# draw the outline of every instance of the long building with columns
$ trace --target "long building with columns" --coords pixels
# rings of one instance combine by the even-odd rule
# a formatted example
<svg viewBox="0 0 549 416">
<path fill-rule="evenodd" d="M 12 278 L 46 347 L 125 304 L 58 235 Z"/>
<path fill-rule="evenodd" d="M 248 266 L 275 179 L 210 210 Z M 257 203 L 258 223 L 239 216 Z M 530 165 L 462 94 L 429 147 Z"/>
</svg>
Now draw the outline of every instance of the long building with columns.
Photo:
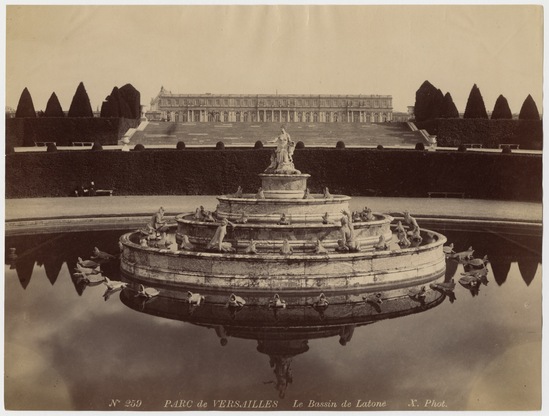
<svg viewBox="0 0 549 416">
<path fill-rule="evenodd" d="M 158 95 L 151 100 L 150 109 L 146 114 L 148 120 L 161 120 L 175 122 L 277 122 L 290 123 L 294 122 L 325 123 L 371 123 L 393 121 L 392 95 L 328 95 L 258 94 L 175 94 L 162 87 Z"/>
</svg>

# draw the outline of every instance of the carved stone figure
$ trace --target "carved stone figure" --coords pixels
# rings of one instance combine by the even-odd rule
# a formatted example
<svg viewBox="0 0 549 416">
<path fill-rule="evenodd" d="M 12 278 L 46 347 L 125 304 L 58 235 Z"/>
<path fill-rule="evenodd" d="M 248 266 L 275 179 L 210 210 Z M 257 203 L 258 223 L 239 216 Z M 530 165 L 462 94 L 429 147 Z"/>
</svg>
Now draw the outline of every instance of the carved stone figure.
<svg viewBox="0 0 549 416">
<path fill-rule="evenodd" d="M 278 225 L 290 225 L 291 221 L 290 222 L 290 218 L 286 217 L 286 214 L 284 213 L 282 213 L 278 222 Z"/>
<path fill-rule="evenodd" d="M 167 222 L 164 218 L 164 214 L 165 212 L 163 207 L 160 207 L 158 211 L 152 216 L 150 224 L 151 228 L 157 232 L 158 233 L 160 233 L 167 230 L 168 229 Z"/>
<path fill-rule="evenodd" d="M 313 197 L 311 196 L 309 188 L 306 188 L 304 192 L 304 196 L 303 199 L 313 199 Z"/>
<path fill-rule="evenodd" d="M 243 211 L 240 218 L 236 220 L 236 223 L 242 224 L 246 224 L 248 221 L 248 217 L 246 213 L 244 212 Z"/>
<path fill-rule="evenodd" d="M 240 186 L 238 186 L 238 188 L 235 194 L 234 195 L 235 198 L 242 198 L 242 192 L 243 194 L 242 187 Z"/>
<path fill-rule="evenodd" d="M 360 214 L 362 221 L 371 221 L 375 220 L 375 217 L 372 212 L 371 208 L 367 207 L 366 206 Z"/>
<path fill-rule="evenodd" d="M 256 199 L 265 199 L 265 197 L 264 192 L 262 187 L 259 187 L 258 190 L 257 194 L 255 196 Z"/>
<path fill-rule="evenodd" d="M 317 239 L 316 242 L 314 254 L 327 254 L 328 252 L 319 239 Z"/>
<path fill-rule="evenodd" d="M 332 222 L 329 219 L 329 214 L 327 211 L 322 217 L 322 223 L 325 224 L 329 224 Z"/>
<path fill-rule="evenodd" d="M 399 242 L 398 240 L 398 245 L 402 248 L 406 248 L 410 246 L 411 244 L 410 240 L 407 237 L 406 233 L 401 233 L 403 234 L 398 234 Z"/>
<path fill-rule="evenodd" d="M 221 252 L 234 252 L 234 249 L 231 244 L 232 243 L 224 242 L 223 241 L 227 233 L 227 224 L 233 226 L 233 224 L 229 222 L 225 217 L 221 222 L 216 231 L 214 235 L 208 244 L 206 248 L 210 250 Z"/>
<path fill-rule="evenodd" d="M 345 243 L 343 239 L 340 239 L 337 241 L 338 245 L 335 250 L 338 252 L 344 253 L 349 252 L 349 248 L 345 245 Z"/>
<path fill-rule="evenodd" d="M 404 211 L 404 220 L 405 222 L 409 227 L 411 229 L 419 228 L 418 224 L 415 218 L 410 215 L 409 211 Z"/>
<path fill-rule="evenodd" d="M 379 239 L 377 244 L 373 245 L 376 250 L 387 250 L 388 248 L 384 235 L 380 235 Z"/>
<path fill-rule="evenodd" d="M 182 237 L 182 241 L 180 245 L 180 248 L 186 250 L 194 250 L 195 248 L 195 246 L 190 242 L 188 237 L 187 235 L 183 235 Z"/>
<path fill-rule="evenodd" d="M 324 190 L 324 195 L 323 195 L 325 199 L 332 199 L 333 197 L 330 193 L 328 187 L 325 187 Z"/>
<path fill-rule="evenodd" d="M 256 245 L 256 242 L 252 239 L 251 239 L 249 244 L 246 248 L 245 250 L 245 254 L 257 254 L 258 252 Z"/>
<path fill-rule="evenodd" d="M 293 153 L 295 149 L 295 142 L 292 141 L 290 136 L 282 127 L 280 135 L 273 140 L 267 142 L 270 143 L 275 143 L 277 147 L 274 152 L 273 156 L 271 156 L 271 162 L 269 167 L 264 171 L 268 173 L 299 173 L 295 168 L 293 162 Z"/>
<path fill-rule="evenodd" d="M 350 250 L 348 251 L 356 252 L 360 251 L 360 244 L 355 240 L 354 233 L 353 220 L 351 215 L 348 211 L 344 210 L 341 212 L 345 215 L 341 219 L 341 228 L 340 226 L 341 239 L 346 247 Z"/>
<path fill-rule="evenodd" d="M 293 250 L 289 243 L 288 239 L 284 239 L 283 242 L 283 244 L 280 250 L 280 254 L 286 255 L 290 255 L 293 254 Z"/>
</svg>

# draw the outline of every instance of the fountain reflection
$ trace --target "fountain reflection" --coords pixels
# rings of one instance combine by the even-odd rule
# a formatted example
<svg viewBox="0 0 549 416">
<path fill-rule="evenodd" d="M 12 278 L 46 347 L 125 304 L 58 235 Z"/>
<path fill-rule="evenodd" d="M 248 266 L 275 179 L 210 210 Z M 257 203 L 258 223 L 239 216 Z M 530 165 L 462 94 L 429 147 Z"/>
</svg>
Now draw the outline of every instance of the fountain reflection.
<svg viewBox="0 0 549 416">
<path fill-rule="evenodd" d="M 397 287 L 375 293 L 364 292 L 343 294 L 334 292 L 316 296 L 307 296 L 280 294 L 276 299 L 286 307 L 276 307 L 271 293 L 255 293 L 238 296 L 244 304 L 235 306 L 230 301 L 234 294 L 224 291 L 203 291 L 198 295 L 204 299 L 199 305 L 189 302 L 188 287 L 160 286 L 144 288 L 158 290 L 158 295 L 148 300 L 138 295 L 141 284 L 123 276 L 123 280 L 128 281 L 128 286 L 119 293 L 123 304 L 136 311 L 158 317 L 185 322 L 214 330 L 221 346 L 227 346 L 231 338 L 256 340 L 258 352 L 269 357 L 269 364 L 273 371 L 274 379 L 265 383 L 274 385 L 280 398 L 284 397 L 286 390 L 293 380 L 292 367 L 293 358 L 309 351 L 309 340 L 334 337 L 342 347 L 351 342 L 355 329 L 384 320 L 423 312 L 440 305 L 451 291 L 436 290 L 429 287 L 429 282 L 422 285 Z M 444 285 L 444 274 L 431 282 Z"/>
</svg>

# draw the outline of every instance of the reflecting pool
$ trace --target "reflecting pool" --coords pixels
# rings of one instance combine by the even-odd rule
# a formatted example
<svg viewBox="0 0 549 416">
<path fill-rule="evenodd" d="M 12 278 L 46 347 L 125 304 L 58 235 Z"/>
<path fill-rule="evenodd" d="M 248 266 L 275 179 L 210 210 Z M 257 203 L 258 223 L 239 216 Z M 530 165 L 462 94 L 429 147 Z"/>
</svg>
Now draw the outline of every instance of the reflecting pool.
<svg viewBox="0 0 549 416">
<path fill-rule="evenodd" d="M 112 280 L 128 282 L 127 287 L 109 291 L 103 283 L 87 282 L 76 273 L 78 258 L 89 259 L 95 247 L 116 255 L 121 231 L 19 236 L 6 239 L 5 294 L 5 403 L 7 409 L 126 410 L 496 410 L 539 409 L 541 401 L 541 236 L 518 232 L 503 233 L 485 228 L 458 230 L 439 225 L 429 227 L 446 235 L 457 252 L 473 246 L 475 258 L 489 257 L 488 272 L 475 284 L 467 284 L 462 278 L 468 266 L 448 258 L 445 275 L 437 281 L 457 283 L 452 291 L 428 288 L 422 297 L 422 286 L 396 288 L 379 293 L 326 294 L 326 304 L 317 297 L 280 296 L 286 307 L 277 308 L 272 294 L 241 294 L 245 305 L 228 303 L 230 293 L 200 292 L 206 298 L 199 305 L 189 304 L 187 287 L 157 287 L 158 295 L 150 298 L 138 296 L 139 284 L 121 273 L 115 260 L 101 264 L 102 272 Z"/>
</svg>

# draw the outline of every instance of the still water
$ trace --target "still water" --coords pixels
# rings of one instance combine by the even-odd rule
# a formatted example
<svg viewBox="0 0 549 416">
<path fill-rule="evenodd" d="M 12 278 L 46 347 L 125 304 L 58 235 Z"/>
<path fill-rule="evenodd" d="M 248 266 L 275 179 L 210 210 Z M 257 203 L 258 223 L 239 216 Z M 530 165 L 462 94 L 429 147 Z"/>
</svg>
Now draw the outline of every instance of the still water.
<svg viewBox="0 0 549 416">
<path fill-rule="evenodd" d="M 117 253 L 119 232 L 98 232 L 21 236 L 6 239 L 5 296 L 5 405 L 7 409 L 120 410 L 496 410 L 539 409 L 541 401 L 541 236 L 498 233 L 485 228 L 461 232 L 442 226 L 435 230 L 445 234 L 458 252 L 472 246 L 478 259 L 488 254 L 488 274 L 478 286 L 464 286 L 458 282 L 465 265 L 448 259 L 445 280 L 457 282 L 453 294 L 432 290 L 422 303 L 406 295 L 378 304 L 355 297 L 329 296 L 328 308 L 313 308 L 311 298 L 290 298 L 286 309 L 269 308 L 268 297 L 241 295 L 248 303 L 240 309 L 226 307 L 227 295 L 204 293 L 207 300 L 201 306 L 191 306 L 185 301 L 187 289 L 160 288 L 160 295 L 149 300 L 136 296 L 136 283 L 110 295 L 103 284 L 86 284 L 73 273 L 79 257 L 89 259 L 95 246 L 106 252 Z M 106 263 L 101 267 L 111 280 L 123 280 L 116 263 Z M 17 259 L 10 259 L 9 247 L 16 248 Z"/>
</svg>

